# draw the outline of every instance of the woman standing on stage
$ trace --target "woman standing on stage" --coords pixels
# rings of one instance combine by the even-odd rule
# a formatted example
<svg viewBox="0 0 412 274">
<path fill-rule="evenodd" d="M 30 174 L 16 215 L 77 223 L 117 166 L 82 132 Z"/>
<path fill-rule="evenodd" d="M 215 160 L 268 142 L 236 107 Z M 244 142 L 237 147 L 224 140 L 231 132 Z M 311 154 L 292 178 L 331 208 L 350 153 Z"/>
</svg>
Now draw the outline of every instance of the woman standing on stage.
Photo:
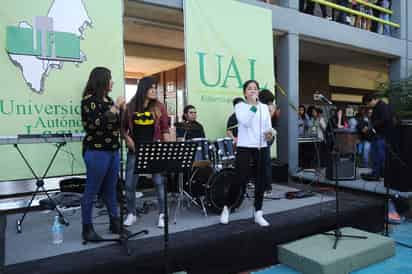
<svg viewBox="0 0 412 274">
<path fill-rule="evenodd" d="M 93 202 L 100 190 L 102 191 L 104 200 L 109 211 L 110 223 L 110 231 L 116 234 L 120 234 L 120 222 L 117 208 L 116 191 L 116 187 L 120 165 L 119 156 L 120 110 L 125 107 L 125 101 L 123 97 L 117 97 L 115 104 L 108 94 L 112 89 L 113 83 L 110 70 L 103 67 L 96 67 L 91 72 L 86 86 L 83 93 L 83 98 L 81 102 L 81 114 L 83 126 L 86 133 L 83 143 L 83 155 L 86 167 L 86 184 L 81 203 L 83 231 L 82 236 L 85 241 L 98 241 L 102 239 L 94 230 L 92 222 L 92 212 Z"/>
<path fill-rule="evenodd" d="M 134 173 L 136 157 L 135 148 L 135 143 L 161 141 L 170 141 L 169 127 L 168 122 L 168 115 L 165 107 L 157 98 L 157 87 L 155 79 L 150 77 L 144 77 L 139 82 L 137 92 L 128 104 L 124 117 L 123 116 L 122 131 L 128 148 L 126 172 L 126 205 L 128 214 L 124 222 L 125 226 L 130 226 L 136 222 L 136 198 L 135 194 L 139 176 Z M 165 196 L 163 184 L 165 179 L 159 173 L 151 175 L 156 188 L 158 198 L 159 210 L 158 227 L 164 227 L 164 204 Z"/>
<path fill-rule="evenodd" d="M 256 174 L 255 196 L 254 207 L 255 207 L 254 216 L 254 221 L 261 226 L 268 226 L 269 224 L 263 217 L 262 205 L 265 186 L 267 178 L 263 176 L 266 172 L 267 165 L 265 164 L 270 156 L 267 148 L 267 142 L 273 139 L 273 134 L 270 115 L 267 105 L 258 102 L 259 86 L 258 81 L 252 80 L 244 82 L 243 91 L 246 101 L 239 103 L 235 106 L 235 112 L 238 123 L 238 137 L 236 161 L 235 163 L 238 176 L 237 183 L 241 183 L 241 187 L 245 187 L 247 183 L 247 179 Z M 228 206 L 232 200 L 236 196 L 234 192 L 236 191 L 234 187 L 231 187 L 226 196 L 226 203 L 221 214 L 220 221 L 223 225 L 229 223 L 229 214 L 230 210 Z M 250 164 L 251 159 L 257 165 L 253 169 Z"/>
</svg>

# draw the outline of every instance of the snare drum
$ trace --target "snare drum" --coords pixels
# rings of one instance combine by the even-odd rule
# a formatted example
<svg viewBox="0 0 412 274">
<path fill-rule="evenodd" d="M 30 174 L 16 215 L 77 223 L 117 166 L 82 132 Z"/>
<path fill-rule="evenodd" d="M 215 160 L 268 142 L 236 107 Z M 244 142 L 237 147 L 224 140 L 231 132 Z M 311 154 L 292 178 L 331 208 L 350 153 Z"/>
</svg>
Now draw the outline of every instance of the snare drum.
<svg viewBox="0 0 412 274">
<path fill-rule="evenodd" d="M 232 138 L 226 137 L 224 138 L 220 138 L 216 140 L 215 144 L 217 151 L 217 158 L 220 162 L 224 162 L 228 161 L 233 160 L 235 159 L 234 144 L 234 142 Z"/>
</svg>

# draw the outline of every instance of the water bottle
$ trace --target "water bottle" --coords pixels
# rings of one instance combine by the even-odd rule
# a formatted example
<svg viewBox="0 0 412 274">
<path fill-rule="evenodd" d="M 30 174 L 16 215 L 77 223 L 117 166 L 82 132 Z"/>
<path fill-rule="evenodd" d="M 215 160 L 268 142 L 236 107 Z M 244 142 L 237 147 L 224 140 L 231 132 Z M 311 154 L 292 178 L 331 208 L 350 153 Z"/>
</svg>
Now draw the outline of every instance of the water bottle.
<svg viewBox="0 0 412 274">
<path fill-rule="evenodd" d="M 63 241 L 63 227 L 59 220 L 59 216 L 55 216 L 52 228 L 52 239 L 54 244 L 61 244 Z"/>
</svg>

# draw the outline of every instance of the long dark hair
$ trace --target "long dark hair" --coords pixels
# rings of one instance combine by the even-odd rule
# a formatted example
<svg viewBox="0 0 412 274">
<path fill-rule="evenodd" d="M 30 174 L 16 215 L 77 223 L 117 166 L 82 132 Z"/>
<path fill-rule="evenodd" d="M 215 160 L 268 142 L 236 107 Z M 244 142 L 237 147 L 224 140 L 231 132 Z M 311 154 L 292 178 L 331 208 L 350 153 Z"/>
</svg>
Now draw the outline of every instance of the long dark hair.
<svg viewBox="0 0 412 274">
<path fill-rule="evenodd" d="M 84 97 L 88 95 L 96 95 L 98 98 L 103 99 L 106 95 L 110 85 L 111 76 L 111 72 L 108 68 L 104 67 L 95 67 L 90 73 L 89 78 L 83 92 L 83 97 Z"/>
<path fill-rule="evenodd" d="M 136 93 L 132 98 L 128 105 L 128 109 L 129 108 L 131 112 L 144 112 L 145 107 L 144 104 L 149 89 L 153 87 L 153 85 L 157 85 L 157 81 L 155 78 L 151 77 L 145 77 L 141 79 L 140 78 L 138 85 L 138 87 Z M 160 102 L 156 99 L 154 100 L 150 100 L 150 101 L 147 107 L 148 107 L 149 111 L 154 115 L 156 119 L 160 118 L 161 115 L 159 106 Z"/>
<path fill-rule="evenodd" d="M 298 110 L 301 110 L 299 109 L 303 108 L 303 114 L 300 114 L 299 111 L 298 112 L 298 114 L 303 121 L 306 117 L 306 107 L 303 105 L 299 105 L 299 106 Z"/>
</svg>

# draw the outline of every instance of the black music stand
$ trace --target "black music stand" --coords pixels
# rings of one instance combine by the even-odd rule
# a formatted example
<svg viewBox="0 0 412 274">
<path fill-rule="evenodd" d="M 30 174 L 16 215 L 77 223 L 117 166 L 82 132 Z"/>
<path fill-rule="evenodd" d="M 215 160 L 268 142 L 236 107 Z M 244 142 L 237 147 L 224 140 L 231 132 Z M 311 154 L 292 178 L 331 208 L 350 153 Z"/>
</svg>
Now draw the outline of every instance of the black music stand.
<svg viewBox="0 0 412 274">
<path fill-rule="evenodd" d="M 136 160 L 135 173 L 139 174 L 146 173 L 154 174 L 155 173 L 181 172 L 187 168 L 191 168 L 194 158 L 197 146 L 197 143 L 187 142 L 153 142 L 149 143 L 136 143 Z M 168 220 L 167 182 L 163 182 L 165 195 L 164 206 L 165 213 L 164 218 L 165 223 L 164 230 L 164 255 L 165 273 L 169 273 L 168 264 L 168 241 L 169 237 Z"/>
<path fill-rule="evenodd" d="M 37 194 L 39 194 L 41 190 L 53 204 L 54 208 L 58 214 L 60 223 L 64 224 L 68 227 L 69 223 L 64 217 L 62 213 L 58 208 L 56 203 L 51 197 L 48 192 L 44 187 L 44 179 L 47 175 L 58 153 L 63 146 L 66 145 L 66 141 L 56 142 L 56 149 L 45 171 L 41 177 L 37 175 L 16 142 L 14 146 L 36 180 L 36 190 L 32 195 L 31 199 L 29 203 L 24 210 L 23 216 L 19 220 L 18 218 L 16 222 L 17 228 L 17 232 L 20 233 L 22 232 L 22 225 L 26 215 L 30 209 L 32 203 Z M 30 138 L 30 136 L 22 135 L 23 136 L 18 135 L 18 138 Z"/>
</svg>

